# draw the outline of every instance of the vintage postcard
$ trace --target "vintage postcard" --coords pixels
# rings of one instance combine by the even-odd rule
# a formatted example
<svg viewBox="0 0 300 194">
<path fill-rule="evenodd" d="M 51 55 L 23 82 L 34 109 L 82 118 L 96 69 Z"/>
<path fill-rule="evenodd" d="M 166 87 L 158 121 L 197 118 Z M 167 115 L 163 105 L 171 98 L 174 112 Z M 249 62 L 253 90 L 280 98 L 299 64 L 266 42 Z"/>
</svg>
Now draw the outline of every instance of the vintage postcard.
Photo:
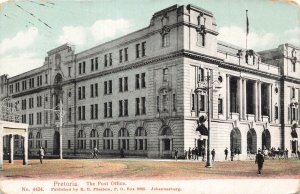
<svg viewBox="0 0 300 194">
<path fill-rule="evenodd" d="M 0 0 L 0 194 L 65 194 L 80 193 L 127 194 L 178 193 L 182 194 L 259 193 L 291 194 L 300 192 L 300 107 L 300 4 L 298 0 L 91 0 Z"/>
</svg>

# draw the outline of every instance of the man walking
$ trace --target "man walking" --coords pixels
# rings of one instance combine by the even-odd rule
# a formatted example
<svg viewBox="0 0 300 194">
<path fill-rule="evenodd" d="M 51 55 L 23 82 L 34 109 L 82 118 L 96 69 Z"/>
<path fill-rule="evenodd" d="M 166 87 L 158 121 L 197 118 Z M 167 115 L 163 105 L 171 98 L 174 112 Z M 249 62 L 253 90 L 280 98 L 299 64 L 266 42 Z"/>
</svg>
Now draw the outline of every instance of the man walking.
<svg viewBox="0 0 300 194">
<path fill-rule="evenodd" d="M 38 152 L 41 165 L 43 162 L 44 153 L 45 153 L 43 148 L 41 146 Z"/>
<path fill-rule="evenodd" d="M 94 147 L 93 152 L 93 158 L 97 158 L 97 153 L 98 151 L 96 147 Z"/>
<path fill-rule="evenodd" d="M 215 156 L 215 150 L 214 148 L 211 152 L 212 156 L 212 162 L 214 162 Z"/>
<path fill-rule="evenodd" d="M 258 164 L 258 174 L 260 175 L 261 174 L 261 170 L 263 166 L 264 160 L 264 156 L 262 155 L 260 150 L 259 150 L 256 156 L 255 164 Z"/>
<path fill-rule="evenodd" d="M 225 156 L 225 160 L 227 160 L 228 154 L 228 148 L 226 146 L 226 149 L 224 151 Z"/>
<path fill-rule="evenodd" d="M 175 151 L 174 156 L 176 161 L 177 161 L 178 155 L 178 150 L 176 148 Z"/>
</svg>

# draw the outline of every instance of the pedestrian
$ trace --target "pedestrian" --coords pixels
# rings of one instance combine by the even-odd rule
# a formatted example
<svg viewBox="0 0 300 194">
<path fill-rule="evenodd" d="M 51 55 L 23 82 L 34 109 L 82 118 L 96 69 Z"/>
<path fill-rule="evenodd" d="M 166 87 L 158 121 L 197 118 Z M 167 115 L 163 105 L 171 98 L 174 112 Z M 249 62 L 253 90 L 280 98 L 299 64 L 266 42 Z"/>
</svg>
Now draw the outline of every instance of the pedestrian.
<svg viewBox="0 0 300 194">
<path fill-rule="evenodd" d="M 125 157 L 124 153 L 124 149 L 122 148 L 121 147 L 120 154 L 121 158 L 124 158 Z"/>
<path fill-rule="evenodd" d="M 176 161 L 177 161 L 178 155 L 178 150 L 176 148 L 175 151 L 174 156 Z"/>
<path fill-rule="evenodd" d="M 191 157 L 191 148 L 189 146 L 188 154 L 188 158 L 190 161 Z"/>
<path fill-rule="evenodd" d="M 38 152 L 41 165 L 43 162 L 44 152 L 45 154 L 43 147 L 40 147 L 39 151 Z"/>
<path fill-rule="evenodd" d="M 228 148 L 226 146 L 226 149 L 224 151 L 225 156 L 225 160 L 227 160 L 228 152 Z"/>
<path fill-rule="evenodd" d="M 264 156 L 262 155 L 260 150 L 259 150 L 256 156 L 255 164 L 259 165 L 258 166 L 258 174 L 260 175 L 261 174 L 261 170 L 263 166 L 264 160 Z"/>
<path fill-rule="evenodd" d="M 196 160 L 195 159 L 195 148 L 193 148 L 191 152 L 192 152 L 192 159 Z"/>
<path fill-rule="evenodd" d="M 201 153 L 202 151 L 202 161 L 205 161 L 205 157 L 206 153 L 205 152 L 205 148 L 203 146 Z"/>
<path fill-rule="evenodd" d="M 97 153 L 98 151 L 96 147 L 94 147 L 92 154 L 93 154 L 93 158 L 97 158 Z"/>
<path fill-rule="evenodd" d="M 288 159 L 288 149 L 286 148 L 284 155 L 285 155 L 285 159 Z"/>
<path fill-rule="evenodd" d="M 197 146 L 195 149 L 195 156 L 198 161 L 199 152 Z"/>
<path fill-rule="evenodd" d="M 231 151 L 231 161 L 233 161 L 234 155 L 234 151 L 232 149 Z"/>
<path fill-rule="evenodd" d="M 212 162 L 214 162 L 215 156 L 215 150 L 214 148 L 211 152 L 212 158 Z"/>
<path fill-rule="evenodd" d="M 187 158 L 187 152 L 188 151 L 184 150 L 184 156 L 186 160 Z"/>
</svg>

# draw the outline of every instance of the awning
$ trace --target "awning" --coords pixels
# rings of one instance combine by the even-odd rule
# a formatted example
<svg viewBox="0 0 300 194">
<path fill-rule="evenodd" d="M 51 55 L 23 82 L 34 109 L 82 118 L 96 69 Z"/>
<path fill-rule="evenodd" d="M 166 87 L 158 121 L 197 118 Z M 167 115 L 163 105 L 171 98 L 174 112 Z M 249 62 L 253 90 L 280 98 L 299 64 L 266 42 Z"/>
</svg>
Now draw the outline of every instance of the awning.
<svg viewBox="0 0 300 194">
<path fill-rule="evenodd" d="M 201 135 L 206 135 L 207 137 L 208 133 L 208 130 L 205 125 L 201 124 L 202 125 L 198 125 L 198 128 L 197 126 L 196 131 L 199 131 Z"/>
<path fill-rule="evenodd" d="M 292 138 L 298 138 L 297 132 L 294 130 L 292 130 L 291 134 Z"/>
</svg>

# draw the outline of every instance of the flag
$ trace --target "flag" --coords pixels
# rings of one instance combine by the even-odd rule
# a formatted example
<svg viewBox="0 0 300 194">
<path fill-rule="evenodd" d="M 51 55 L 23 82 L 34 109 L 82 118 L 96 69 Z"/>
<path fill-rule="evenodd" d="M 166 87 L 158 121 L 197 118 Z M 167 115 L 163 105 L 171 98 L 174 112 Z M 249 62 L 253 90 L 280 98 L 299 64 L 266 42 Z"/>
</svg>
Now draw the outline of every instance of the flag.
<svg viewBox="0 0 300 194">
<path fill-rule="evenodd" d="M 246 33 L 248 36 L 249 32 L 249 25 L 248 14 L 248 10 L 246 10 Z"/>
</svg>

